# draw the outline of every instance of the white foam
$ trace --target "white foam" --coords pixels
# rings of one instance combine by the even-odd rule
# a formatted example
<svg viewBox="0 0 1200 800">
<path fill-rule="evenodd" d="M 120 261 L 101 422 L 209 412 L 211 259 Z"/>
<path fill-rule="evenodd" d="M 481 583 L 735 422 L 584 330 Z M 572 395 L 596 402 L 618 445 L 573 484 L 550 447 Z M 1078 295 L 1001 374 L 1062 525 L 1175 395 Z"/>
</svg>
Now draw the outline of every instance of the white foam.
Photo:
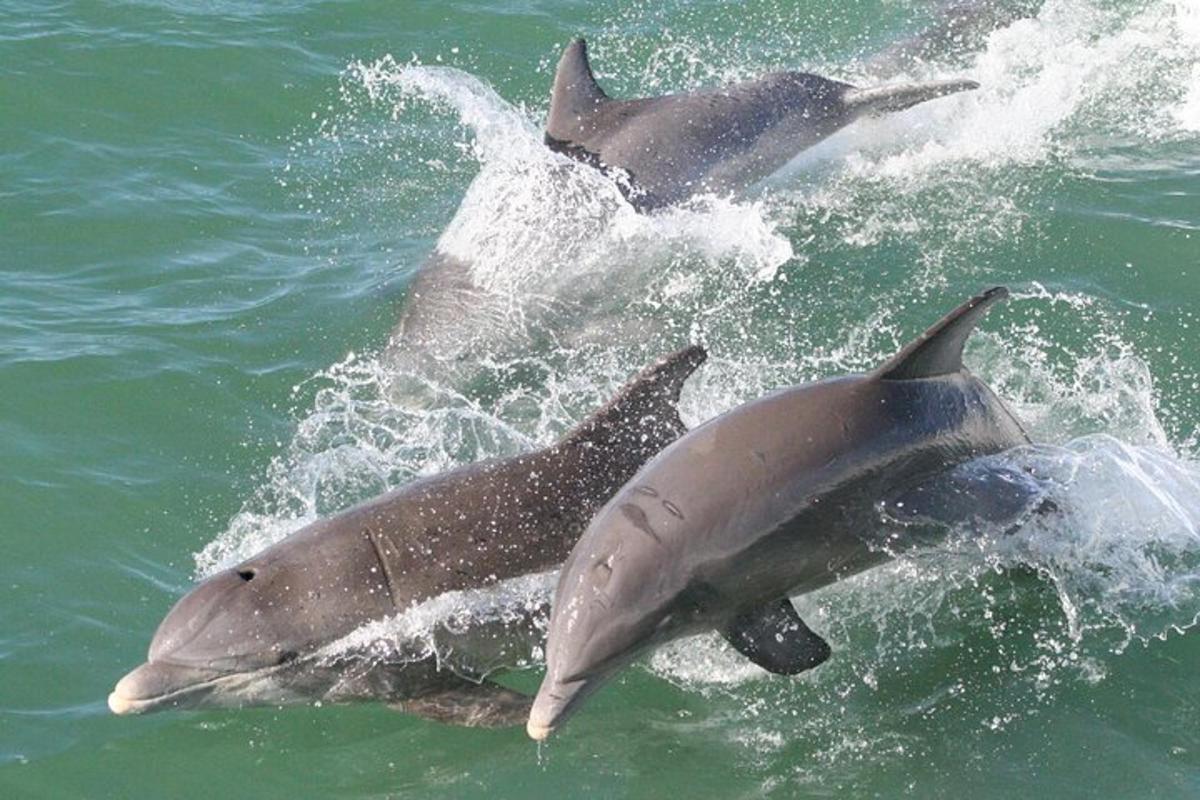
<svg viewBox="0 0 1200 800">
<path fill-rule="evenodd" d="M 427 600 L 393 617 L 371 622 L 323 649 L 320 658 L 333 661 L 346 655 L 368 660 L 417 662 L 435 658 L 440 667 L 454 670 L 477 678 L 499 669 L 518 669 L 540 662 L 542 655 L 540 642 L 547 630 L 549 602 L 557 576 L 557 570 L 501 581 L 484 588 L 449 592 Z"/>
<path fill-rule="evenodd" d="M 829 210 L 845 214 L 843 242 L 865 248 L 889 239 L 918 240 L 951 227 L 957 240 L 1000 241 L 1022 232 L 1028 221 L 1020 186 L 1010 176 L 1028 176 L 1057 162 L 1090 155 L 1106 137 L 1121 147 L 1137 141 L 1147 146 L 1180 133 L 1194 132 L 1200 50 L 1196 6 L 1184 0 L 1113 6 L 1082 0 L 1047 0 L 1039 14 L 996 30 L 969 65 L 929 63 L 919 73 L 892 76 L 895 81 L 970 77 L 980 82 L 980 89 L 923 104 L 905 112 L 859 122 L 799 155 L 768 183 L 807 215 Z M 804 178 L 817 169 L 829 173 L 814 186 Z M 879 78 L 850 76 L 852 81 L 877 82 Z"/>
<path fill-rule="evenodd" d="M 1175 109 L 1175 117 L 1181 130 L 1192 134 L 1200 133 L 1200 5 L 1190 0 L 1178 0 L 1169 4 L 1178 36 L 1180 61 L 1184 62 L 1180 70 L 1184 77 L 1183 81 L 1184 91 L 1180 102 Z"/>
<path fill-rule="evenodd" d="M 1200 134 L 1200 65 L 1193 65 L 1191 73 L 1190 87 L 1184 95 L 1183 99 L 1176 109 L 1175 114 L 1181 129 Z"/>
</svg>

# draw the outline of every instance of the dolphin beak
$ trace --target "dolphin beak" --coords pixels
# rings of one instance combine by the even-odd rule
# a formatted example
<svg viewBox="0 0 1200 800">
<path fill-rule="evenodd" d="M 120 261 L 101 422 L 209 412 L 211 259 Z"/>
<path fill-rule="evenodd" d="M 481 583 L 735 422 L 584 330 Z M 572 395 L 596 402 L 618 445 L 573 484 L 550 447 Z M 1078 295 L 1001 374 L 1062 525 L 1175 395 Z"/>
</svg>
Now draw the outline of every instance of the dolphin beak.
<svg viewBox="0 0 1200 800">
<path fill-rule="evenodd" d="M 604 678 L 588 678 L 564 682 L 553 681 L 548 677 L 543 683 L 532 706 L 526 728 L 529 736 L 536 741 L 542 741 L 546 739 L 566 721 L 577 709 L 580 703 L 604 682 Z"/>
<path fill-rule="evenodd" d="M 527 723 L 527 733 L 531 739 L 538 742 L 546 740 L 554 730 L 553 727 L 538 724 L 531 718 Z"/>
<path fill-rule="evenodd" d="M 149 661 L 130 672 L 118 682 L 108 697 L 108 706 L 113 713 L 119 715 L 139 714 L 170 707 L 185 707 L 210 691 L 213 681 L 225 674 L 220 671 L 187 666 L 158 661 Z"/>
</svg>

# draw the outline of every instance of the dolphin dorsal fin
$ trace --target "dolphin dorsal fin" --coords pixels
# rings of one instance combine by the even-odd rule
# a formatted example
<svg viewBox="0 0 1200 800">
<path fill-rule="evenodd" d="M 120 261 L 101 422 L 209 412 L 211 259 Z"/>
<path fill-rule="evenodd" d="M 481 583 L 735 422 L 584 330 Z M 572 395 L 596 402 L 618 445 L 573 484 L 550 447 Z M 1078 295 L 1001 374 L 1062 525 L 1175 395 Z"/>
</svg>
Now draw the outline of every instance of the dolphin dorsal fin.
<svg viewBox="0 0 1200 800">
<path fill-rule="evenodd" d="M 596 81 L 589 62 L 586 41 L 577 37 L 566 48 L 557 67 L 546 128 L 547 135 L 561 141 L 574 141 L 580 132 L 582 119 L 596 110 L 608 97 Z"/>
<path fill-rule="evenodd" d="M 934 377 L 956 373 L 963 369 L 962 354 L 965 341 L 991 305 L 1008 296 L 1008 289 L 998 285 L 972 298 L 951 312 L 875 371 L 877 377 L 884 380 L 908 380 Z"/>
<path fill-rule="evenodd" d="M 570 432 L 562 441 L 563 446 L 618 446 L 655 453 L 687 431 L 676 407 L 684 381 L 708 358 L 705 349 L 698 345 L 692 345 L 665 357 L 641 372 L 620 390 L 615 397 Z"/>
</svg>

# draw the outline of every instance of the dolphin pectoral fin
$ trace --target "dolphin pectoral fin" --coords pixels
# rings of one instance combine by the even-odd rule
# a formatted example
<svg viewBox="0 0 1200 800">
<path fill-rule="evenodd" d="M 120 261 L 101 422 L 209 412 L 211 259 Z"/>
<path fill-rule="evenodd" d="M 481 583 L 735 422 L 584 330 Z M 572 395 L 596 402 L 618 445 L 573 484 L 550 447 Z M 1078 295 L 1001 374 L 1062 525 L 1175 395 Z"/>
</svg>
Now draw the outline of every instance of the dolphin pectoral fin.
<svg viewBox="0 0 1200 800">
<path fill-rule="evenodd" d="M 787 597 L 738 616 L 723 632 L 724 637 L 736 649 L 760 667 L 775 674 L 792 675 L 814 668 L 829 658 L 832 650 L 826 641 L 807 627 Z"/>
<path fill-rule="evenodd" d="M 857 114 L 874 115 L 901 111 L 927 101 L 963 91 L 978 89 L 980 84 L 971 80 L 940 80 L 918 83 L 894 84 L 861 89 L 855 88 L 848 89 L 841 98 L 846 107 Z"/>
<path fill-rule="evenodd" d="M 510 727 L 524 725 L 532 704 L 531 697 L 488 681 L 477 684 L 464 678 L 450 686 L 430 694 L 396 703 L 388 703 L 389 708 L 441 723 L 466 727 Z"/>
</svg>

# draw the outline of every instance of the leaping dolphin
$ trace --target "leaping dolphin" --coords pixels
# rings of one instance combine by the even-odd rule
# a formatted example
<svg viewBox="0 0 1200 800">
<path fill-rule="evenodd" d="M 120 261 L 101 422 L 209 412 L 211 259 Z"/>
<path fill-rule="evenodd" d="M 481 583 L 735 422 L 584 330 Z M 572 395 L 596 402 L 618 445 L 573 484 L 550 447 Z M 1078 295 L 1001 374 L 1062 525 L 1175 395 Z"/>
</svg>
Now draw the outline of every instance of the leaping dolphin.
<svg viewBox="0 0 1200 800">
<path fill-rule="evenodd" d="M 547 671 L 526 726 L 530 737 L 543 740 L 577 709 L 581 701 L 648 647 L 693 633 L 716 628 L 740 652 L 770 672 L 791 675 L 817 666 L 830 656 L 830 646 L 799 617 L 788 596 L 808 592 L 887 560 L 915 517 L 939 521 L 942 502 L 962 508 L 960 494 L 970 482 L 953 480 L 956 465 L 1028 442 L 1019 422 L 991 390 L 962 366 L 963 342 L 990 306 L 1008 293 L 996 287 L 963 304 L 873 372 L 833 378 L 785 389 L 741 406 L 698 427 L 662 451 L 610 500 L 586 529 L 559 576 L 546 649 Z M 997 483 L 1009 487 L 1011 475 L 1000 475 Z M 1038 496 L 1032 490 L 1011 507 Z M 936 488 L 950 477 L 946 493 Z M 987 500 L 987 483 L 977 488 Z"/>
<path fill-rule="evenodd" d="M 792 157 L 861 117 L 898 111 L 934 98 L 978 87 L 972 80 L 951 80 L 889 85 L 863 89 L 802 72 L 775 72 L 747 82 L 706 91 L 627 100 L 609 98 L 594 78 L 583 38 L 568 45 L 556 69 L 544 137 L 549 148 L 610 173 L 634 207 L 648 212 L 705 192 L 739 192 L 785 165 Z M 423 373 L 450 369 L 496 335 L 510 309 L 509 301 L 476 284 L 472 271 L 472 254 L 452 253 L 440 241 L 413 281 L 405 308 L 390 338 L 389 359 L 409 371 Z M 569 305 L 577 300 L 568 290 Z"/>
<path fill-rule="evenodd" d="M 150 645 L 148 661 L 121 679 L 107 701 L 114 714 L 133 714 L 171 708 L 219 707 L 326 701 L 381 700 L 415 714 L 464 725 L 520 724 L 528 713 L 528 698 L 470 672 L 469 662 L 452 671 L 429 656 L 419 663 L 320 657 L 322 649 L 370 621 L 387 618 L 443 593 L 489 586 L 516 576 L 545 571 L 560 564 L 595 511 L 646 461 L 685 430 L 675 407 L 683 380 L 707 357 L 703 349 L 692 345 L 642 372 L 606 405 L 554 446 L 513 458 L 481 462 L 412 483 L 352 509 L 309 526 L 237 566 L 214 575 L 182 598 L 162 621 Z M 519 624 L 531 647 L 541 634 L 532 620 Z"/>
<path fill-rule="evenodd" d="M 924 101 L 979 87 L 971 80 L 944 80 L 860 88 L 812 74 L 790 71 L 770 73 L 754 80 L 705 91 L 625 100 L 610 98 L 597 83 L 589 62 L 585 40 L 576 38 L 565 50 L 557 68 L 545 134 L 546 143 L 553 149 L 618 175 L 630 201 L 641 210 L 651 210 L 679 202 L 697 193 L 737 193 L 774 172 L 799 153 L 861 117 L 904 110 Z"/>
</svg>

